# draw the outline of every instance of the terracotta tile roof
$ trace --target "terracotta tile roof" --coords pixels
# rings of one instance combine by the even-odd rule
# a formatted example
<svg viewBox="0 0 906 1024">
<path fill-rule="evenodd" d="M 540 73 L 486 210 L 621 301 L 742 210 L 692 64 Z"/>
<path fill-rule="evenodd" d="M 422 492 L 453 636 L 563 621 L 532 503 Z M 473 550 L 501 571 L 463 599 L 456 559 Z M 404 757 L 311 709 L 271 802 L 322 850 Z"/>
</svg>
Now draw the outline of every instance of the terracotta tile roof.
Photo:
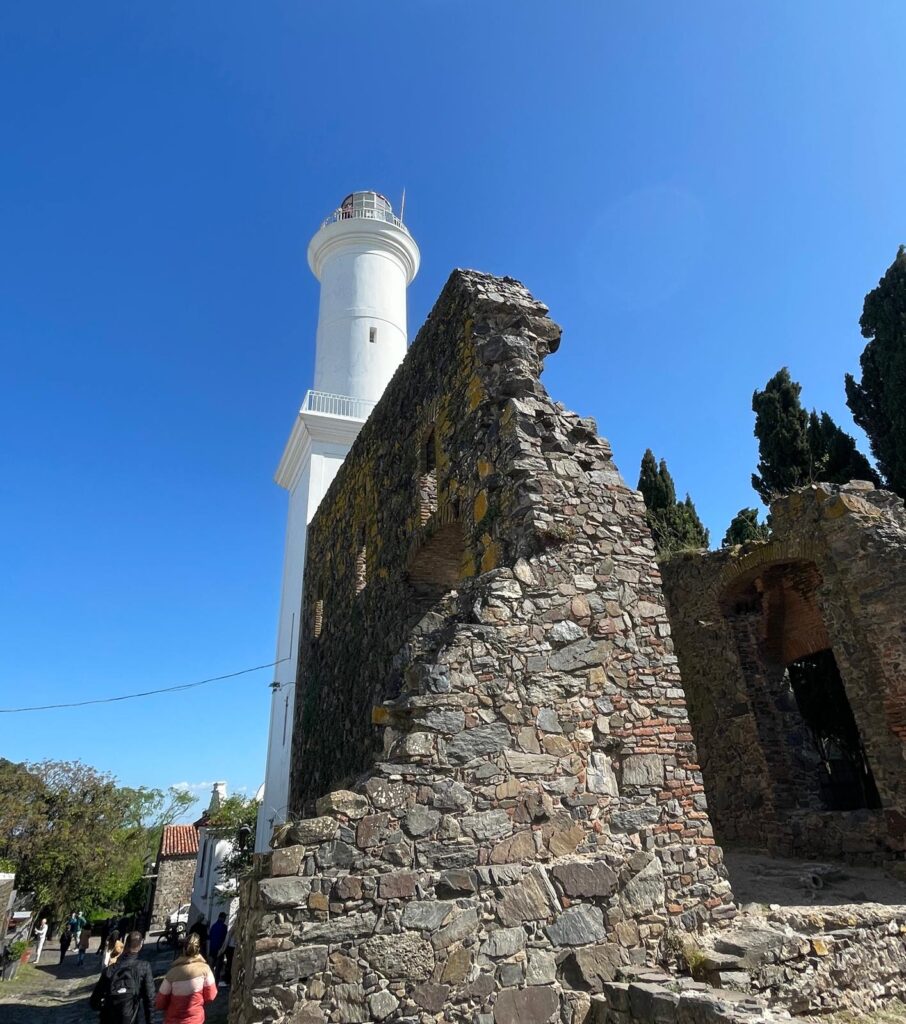
<svg viewBox="0 0 906 1024">
<path fill-rule="evenodd" d="M 198 835 L 195 825 L 189 824 L 187 825 L 168 825 L 164 827 L 161 843 L 161 857 L 180 856 L 198 854 Z"/>
</svg>

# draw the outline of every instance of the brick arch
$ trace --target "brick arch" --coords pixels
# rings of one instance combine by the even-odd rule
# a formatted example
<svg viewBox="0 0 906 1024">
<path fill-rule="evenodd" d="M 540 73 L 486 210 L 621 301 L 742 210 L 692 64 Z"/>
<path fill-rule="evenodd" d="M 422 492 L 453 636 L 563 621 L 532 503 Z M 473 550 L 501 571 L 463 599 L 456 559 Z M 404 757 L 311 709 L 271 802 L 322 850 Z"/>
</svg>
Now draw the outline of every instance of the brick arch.
<svg viewBox="0 0 906 1024">
<path fill-rule="evenodd" d="M 779 560 L 762 559 L 749 565 L 746 573 L 737 573 L 721 594 L 720 603 L 725 615 L 758 614 L 761 621 L 759 640 L 765 656 L 772 663 L 783 666 L 831 647 L 832 643 L 815 594 L 824 580 L 814 560 L 809 559 Z"/>
<path fill-rule="evenodd" d="M 752 578 L 772 565 L 794 562 L 809 562 L 818 563 L 821 551 L 820 546 L 814 541 L 801 538 L 786 538 L 772 540 L 759 544 L 745 554 L 733 559 L 726 564 L 713 585 L 718 596 L 726 591 L 732 584 Z"/>
</svg>

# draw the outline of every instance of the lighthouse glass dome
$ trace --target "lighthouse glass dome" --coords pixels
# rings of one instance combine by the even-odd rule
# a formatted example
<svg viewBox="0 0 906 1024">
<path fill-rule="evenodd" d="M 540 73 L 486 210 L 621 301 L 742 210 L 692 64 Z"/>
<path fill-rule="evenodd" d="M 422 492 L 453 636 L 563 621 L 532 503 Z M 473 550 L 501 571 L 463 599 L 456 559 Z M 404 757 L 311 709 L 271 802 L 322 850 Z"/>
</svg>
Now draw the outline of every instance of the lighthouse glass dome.
<svg viewBox="0 0 906 1024">
<path fill-rule="evenodd" d="M 352 193 L 345 197 L 340 206 L 324 221 L 324 225 L 342 220 L 355 219 L 366 219 L 384 221 L 404 229 L 402 221 L 394 215 L 390 201 L 384 195 L 371 191 L 361 191 Z"/>
</svg>

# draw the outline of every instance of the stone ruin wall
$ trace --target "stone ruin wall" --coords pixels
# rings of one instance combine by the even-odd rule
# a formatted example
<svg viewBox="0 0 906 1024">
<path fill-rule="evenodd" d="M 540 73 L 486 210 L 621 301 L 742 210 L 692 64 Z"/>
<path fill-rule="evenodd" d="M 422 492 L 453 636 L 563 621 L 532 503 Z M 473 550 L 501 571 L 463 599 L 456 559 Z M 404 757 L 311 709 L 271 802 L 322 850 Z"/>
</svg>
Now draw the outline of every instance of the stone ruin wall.
<svg viewBox="0 0 906 1024">
<path fill-rule="evenodd" d="M 150 928 L 163 928 L 168 915 L 191 900 L 197 858 L 196 854 L 182 856 L 161 857 L 158 862 L 158 875 L 155 886 L 151 911 Z"/>
<path fill-rule="evenodd" d="M 311 524 L 293 751 L 292 799 L 297 815 L 244 886 L 231 1018 L 232 1024 L 452 1020 L 528 1024 L 590 1020 L 590 995 L 623 970 L 659 959 L 672 931 L 727 924 L 736 912 L 710 822 L 642 499 L 623 482 L 596 427 L 552 402 L 538 380 L 543 358 L 559 344 L 559 329 L 518 282 L 457 270 L 358 439 Z"/>
<path fill-rule="evenodd" d="M 772 504 L 773 539 L 727 550 L 675 557 L 662 565 L 665 593 L 712 815 L 720 842 L 739 841 L 777 854 L 874 862 L 902 859 L 906 848 L 906 745 L 906 518 L 900 498 L 857 482 L 841 487 L 819 483 Z M 784 685 L 783 670 L 793 659 L 831 647 L 881 798 L 881 809 L 826 811 L 815 786 L 816 768 L 806 727 Z"/>
</svg>

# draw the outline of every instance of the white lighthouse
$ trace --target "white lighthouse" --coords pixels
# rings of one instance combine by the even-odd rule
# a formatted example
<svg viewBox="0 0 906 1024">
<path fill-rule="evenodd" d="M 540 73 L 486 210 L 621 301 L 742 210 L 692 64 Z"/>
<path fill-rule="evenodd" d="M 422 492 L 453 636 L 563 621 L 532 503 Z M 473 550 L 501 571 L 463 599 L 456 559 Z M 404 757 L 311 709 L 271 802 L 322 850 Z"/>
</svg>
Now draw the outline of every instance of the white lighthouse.
<svg viewBox="0 0 906 1024">
<path fill-rule="evenodd" d="M 316 343 L 314 387 L 305 394 L 275 475 L 276 482 L 289 492 L 289 500 L 275 666 L 264 793 L 258 816 L 256 851 L 267 850 L 274 825 L 285 820 L 287 811 L 295 687 L 307 527 L 357 435 L 407 350 L 406 288 L 418 271 L 420 255 L 416 244 L 387 199 L 374 191 L 351 193 L 317 230 L 308 247 L 308 263 L 321 285 Z"/>
</svg>

